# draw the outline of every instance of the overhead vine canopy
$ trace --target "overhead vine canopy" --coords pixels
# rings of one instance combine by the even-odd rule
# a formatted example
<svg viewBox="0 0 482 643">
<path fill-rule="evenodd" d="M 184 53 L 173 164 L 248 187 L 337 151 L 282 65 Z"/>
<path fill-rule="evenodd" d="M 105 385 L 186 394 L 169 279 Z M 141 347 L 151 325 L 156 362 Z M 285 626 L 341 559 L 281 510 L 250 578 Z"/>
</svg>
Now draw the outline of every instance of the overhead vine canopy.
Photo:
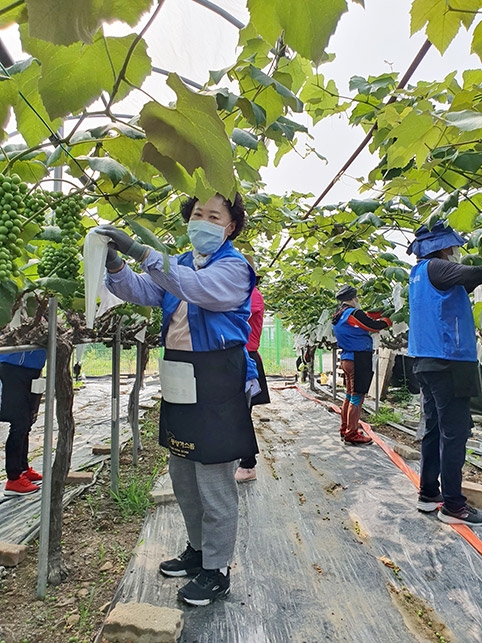
<svg viewBox="0 0 482 643">
<path fill-rule="evenodd" d="M 440 217 L 471 238 L 466 262 L 479 263 L 481 195 L 482 70 L 455 70 L 442 81 L 402 82 L 398 72 L 351 79 L 349 99 L 341 96 L 330 73 L 328 44 L 343 15 L 364 0 L 247 1 L 249 21 L 240 31 L 236 60 L 221 70 L 213 70 L 206 85 L 197 89 L 172 72 L 166 82 L 176 98 L 166 103 L 144 92 L 154 70 L 145 37 L 156 20 L 162 19 L 164 1 L 140 0 L 94 1 L 0 0 L 0 29 L 18 24 L 24 57 L 20 61 L 0 66 L 0 242 L 0 327 L 7 324 L 24 292 L 59 292 L 65 307 L 83 310 L 82 266 L 77 257 L 87 230 L 101 219 L 128 226 L 145 240 L 159 235 L 170 252 L 187 244 L 184 225 L 178 214 L 179 199 L 186 193 L 204 199 L 216 192 L 229 196 L 242 191 L 251 221 L 239 247 L 257 254 L 272 283 L 270 301 L 289 324 L 299 324 L 293 301 L 302 302 L 313 317 L 324 301 L 328 307 L 333 289 L 347 278 L 362 284 L 374 307 L 393 307 L 393 287 L 406 284 L 408 267 L 395 249 L 393 231 L 398 230 L 400 242 L 423 221 L 431 225 Z M 354 128 L 362 128 L 377 162 L 349 202 L 332 204 L 325 198 L 313 208 L 315 195 L 290 192 L 279 196 L 266 192 L 261 171 L 270 164 L 277 166 L 284 155 L 294 154 L 298 137 L 309 137 L 316 122 L 344 113 Z M 477 0 L 413 0 L 410 11 L 412 32 L 424 31 L 430 44 L 443 53 L 461 29 L 472 28 L 472 51 L 482 58 L 481 2 Z M 123 116 L 117 110 L 127 96 L 142 96 L 140 114 Z M 124 35 L 106 35 L 105 24 L 124 23 Z M 55 170 L 59 186 L 45 194 Z M 19 134 L 10 137 L 13 122 Z M 312 150 L 321 157 L 324 150 Z"/>
</svg>

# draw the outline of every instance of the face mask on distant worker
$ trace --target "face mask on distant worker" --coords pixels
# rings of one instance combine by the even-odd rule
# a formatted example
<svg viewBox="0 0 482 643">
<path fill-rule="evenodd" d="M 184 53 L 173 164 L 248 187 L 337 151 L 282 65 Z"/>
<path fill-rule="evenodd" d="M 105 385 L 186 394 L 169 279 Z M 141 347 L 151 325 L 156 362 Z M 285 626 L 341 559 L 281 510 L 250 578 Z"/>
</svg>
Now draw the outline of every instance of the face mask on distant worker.
<svg viewBox="0 0 482 643">
<path fill-rule="evenodd" d="M 210 255 L 216 252 L 221 246 L 225 239 L 225 231 L 228 226 L 224 227 L 204 220 L 189 221 L 187 231 L 190 240 L 194 248 L 201 254 Z"/>
<path fill-rule="evenodd" d="M 452 254 L 447 257 L 450 262 L 456 263 L 460 263 L 461 261 L 461 256 L 462 258 L 460 247 L 456 246 L 452 247 Z"/>
</svg>

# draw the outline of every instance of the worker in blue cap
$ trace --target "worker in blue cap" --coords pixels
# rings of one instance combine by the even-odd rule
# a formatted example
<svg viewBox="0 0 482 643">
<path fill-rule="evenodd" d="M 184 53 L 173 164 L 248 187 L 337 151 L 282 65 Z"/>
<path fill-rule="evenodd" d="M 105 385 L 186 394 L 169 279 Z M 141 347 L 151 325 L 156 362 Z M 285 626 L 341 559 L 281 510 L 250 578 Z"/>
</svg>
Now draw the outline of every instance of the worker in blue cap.
<svg viewBox="0 0 482 643">
<path fill-rule="evenodd" d="M 460 265 L 460 247 L 465 244 L 464 238 L 440 220 L 431 229 L 424 225 L 416 231 L 414 241 L 409 245 L 407 253 L 416 255 L 418 260 L 410 274 L 409 297 L 410 320 L 409 329 L 408 354 L 415 357 L 413 370 L 421 385 L 425 418 L 425 431 L 421 446 L 420 488 L 417 508 L 424 513 L 438 509 L 438 518 L 447 524 L 482 524 L 482 512 L 468 505 L 462 491 L 462 470 L 465 460 L 467 440 L 471 426 L 470 397 L 479 395 L 480 388 L 475 329 L 471 305 L 468 294 L 482 283 L 482 267 Z"/>
</svg>

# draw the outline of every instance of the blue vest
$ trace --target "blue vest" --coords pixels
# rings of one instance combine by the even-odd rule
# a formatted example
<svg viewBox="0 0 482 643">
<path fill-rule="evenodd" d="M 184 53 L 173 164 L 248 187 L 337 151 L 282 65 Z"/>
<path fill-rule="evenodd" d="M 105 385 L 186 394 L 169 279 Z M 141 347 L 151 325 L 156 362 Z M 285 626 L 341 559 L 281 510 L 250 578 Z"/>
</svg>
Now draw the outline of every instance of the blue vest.
<svg viewBox="0 0 482 643">
<path fill-rule="evenodd" d="M 342 350 L 341 360 L 354 360 L 354 352 L 373 351 L 373 342 L 370 332 L 359 327 L 351 326 L 347 320 L 351 313 L 356 309 L 352 307 L 348 307 L 342 314 L 337 324 L 333 325 L 333 332 L 336 338 L 338 345 Z"/>
<path fill-rule="evenodd" d="M 21 366 L 34 369 L 42 369 L 45 363 L 47 354 L 44 349 L 38 349 L 36 350 L 4 354 L 0 354 L 0 362 L 7 363 L 13 365 Z"/>
<path fill-rule="evenodd" d="M 411 271 L 409 289 L 409 302 L 410 316 L 408 346 L 408 355 L 415 357 L 427 357 L 458 361 L 477 362 L 475 327 L 470 300 L 464 287 L 460 285 L 451 288 L 445 291 L 438 290 L 431 284 L 428 274 L 428 268 L 429 260 L 425 259 L 416 264 Z"/>
<path fill-rule="evenodd" d="M 223 350 L 240 344 L 245 346 L 249 338 L 250 328 L 248 321 L 250 314 L 250 298 L 256 282 L 255 274 L 241 253 L 234 249 L 232 242 L 228 240 L 210 258 L 206 266 L 226 257 L 234 257 L 242 259 L 250 268 L 250 287 L 246 299 L 240 307 L 236 310 L 224 312 L 214 312 L 191 303 L 187 307 L 187 315 L 191 338 L 193 351 L 210 351 Z M 163 317 L 161 333 L 161 343 L 165 346 L 165 337 L 173 315 L 182 300 L 166 291 L 164 295 L 162 305 Z M 257 370 L 254 362 L 245 350 L 247 362 L 247 381 L 257 377 Z M 194 269 L 193 256 L 191 251 L 178 256 L 178 264 Z"/>
</svg>

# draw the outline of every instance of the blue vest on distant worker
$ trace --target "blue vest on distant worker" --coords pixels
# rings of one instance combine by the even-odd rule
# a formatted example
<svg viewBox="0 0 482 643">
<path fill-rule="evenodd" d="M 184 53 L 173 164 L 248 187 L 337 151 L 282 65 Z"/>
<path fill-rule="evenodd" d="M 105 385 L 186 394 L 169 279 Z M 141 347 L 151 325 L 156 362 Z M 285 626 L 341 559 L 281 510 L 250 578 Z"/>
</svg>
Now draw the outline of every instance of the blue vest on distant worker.
<svg viewBox="0 0 482 643">
<path fill-rule="evenodd" d="M 0 362 L 2 362 L 18 366 L 22 366 L 26 368 L 38 369 L 42 369 L 45 363 L 47 354 L 45 349 L 36 349 L 36 350 L 21 352 L 4 354 L 0 354 Z"/>
<path fill-rule="evenodd" d="M 428 268 L 429 260 L 425 259 L 413 267 L 410 274 L 409 297 L 410 319 L 409 327 L 408 356 L 437 358 L 449 360 L 477 362 L 475 329 L 471 305 L 468 295 L 464 287 L 460 285 L 452 287 L 446 291 L 438 290 L 431 284 L 428 274 Z"/>
<path fill-rule="evenodd" d="M 210 258 L 206 266 L 226 257 L 234 257 L 242 259 L 248 265 L 250 272 L 250 288 L 246 299 L 236 311 L 221 312 L 208 310 L 188 302 L 188 321 L 191 337 L 193 351 L 210 351 L 223 350 L 238 345 L 246 345 L 251 330 L 248 321 L 250 314 L 250 297 L 255 285 L 256 279 L 254 272 L 241 253 L 234 249 L 232 242 L 228 240 Z M 165 344 L 166 333 L 173 315 L 182 300 L 166 291 L 164 295 L 162 305 L 163 317 L 161 333 L 161 344 Z M 178 264 L 194 269 L 193 255 L 191 251 L 178 256 Z M 248 367 L 247 380 L 258 377 L 255 364 L 248 355 L 246 350 L 246 355 Z"/>
<path fill-rule="evenodd" d="M 333 325 L 333 332 L 336 338 L 338 345 L 342 350 L 341 355 L 341 360 L 354 360 L 354 352 L 364 352 L 373 350 L 373 341 L 369 331 L 358 327 L 352 326 L 347 322 L 348 318 L 355 308 L 349 306 L 342 314 L 337 324 Z"/>
</svg>

